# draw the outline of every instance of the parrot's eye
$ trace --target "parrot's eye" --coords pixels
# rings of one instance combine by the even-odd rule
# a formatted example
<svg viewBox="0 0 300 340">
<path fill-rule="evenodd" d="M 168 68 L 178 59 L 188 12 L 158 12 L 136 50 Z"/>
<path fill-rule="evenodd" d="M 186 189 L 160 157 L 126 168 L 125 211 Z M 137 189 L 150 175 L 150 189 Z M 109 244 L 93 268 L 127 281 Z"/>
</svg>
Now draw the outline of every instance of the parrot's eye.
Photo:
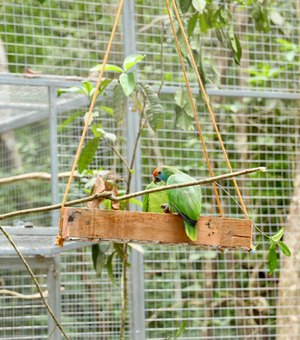
<svg viewBox="0 0 300 340">
<path fill-rule="evenodd" d="M 159 176 L 161 173 L 161 171 L 159 171 L 158 174 Z"/>
</svg>

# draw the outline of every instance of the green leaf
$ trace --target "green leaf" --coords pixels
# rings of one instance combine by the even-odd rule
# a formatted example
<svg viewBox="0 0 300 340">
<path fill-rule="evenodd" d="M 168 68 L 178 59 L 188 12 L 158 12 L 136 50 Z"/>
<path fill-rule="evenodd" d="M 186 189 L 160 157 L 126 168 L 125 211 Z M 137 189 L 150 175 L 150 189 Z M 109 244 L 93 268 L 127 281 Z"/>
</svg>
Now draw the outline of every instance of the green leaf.
<svg viewBox="0 0 300 340">
<path fill-rule="evenodd" d="M 279 244 L 280 249 L 285 256 L 290 257 L 291 255 L 291 251 L 287 245 L 283 242 L 282 241 L 278 241 L 278 246 Z"/>
<path fill-rule="evenodd" d="M 83 112 L 77 112 L 75 113 L 69 117 L 60 124 L 58 126 L 58 132 L 60 132 L 64 129 L 73 121 L 78 117 L 84 114 Z"/>
<path fill-rule="evenodd" d="M 198 13 L 197 13 L 191 17 L 188 23 L 188 30 L 187 28 L 188 37 L 190 38 L 193 33 L 197 23 L 198 17 Z"/>
<path fill-rule="evenodd" d="M 95 155 L 101 138 L 100 137 L 96 137 L 87 142 L 87 143 L 83 149 L 82 149 L 78 162 L 78 172 L 81 173 L 86 169 L 93 160 Z"/>
<path fill-rule="evenodd" d="M 135 54 L 133 54 L 126 57 L 123 63 L 123 69 L 126 71 L 130 70 L 133 67 L 137 64 L 141 62 L 145 57 L 145 55 Z"/>
<path fill-rule="evenodd" d="M 146 97 L 147 103 L 146 109 L 145 112 L 148 120 L 151 127 L 154 131 L 162 127 L 164 119 L 164 110 L 160 102 L 156 92 L 154 90 L 150 85 L 146 84 L 139 84 L 142 89 Z"/>
<path fill-rule="evenodd" d="M 99 246 L 98 244 L 94 244 L 93 246 L 92 244 L 92 259 L 94 268 L 96 271 L 96 264 L 98 255 L 100 251 Z"/>
<path fill-rule="evenodd" d="M 90 96 L 91 93 L 94 88 L 93 87 L 93 86 L 90 81 L 86 80 L 82 82 L 83 89 L 84 87 L 86 91 L 89 96 Z"/>
<path fill-rule="evenodd" d="M 276 234 L 271 237 L 272 241 L 275 243 L 277 243 L 282 237 L 284 233 L 285 229 L 286 228 L 281 228 Z"/>
<path fill-rule="evenodd" d="M 121 85 L 123 89 L 125 96 L 127 97 L 132 93 L 135 88 L 136 84 L 134 73 L 122 73 L 119 79 Z"/>
<path fill-rule="evenodd" d="M 112 103 L 114 116 L 117 122 L 122 124 L 125 118 L 125 100 L 126 98 L 123 90 L 121 85 L 119 84 L 114 88 L 113 93 Z"/>
<path fill-rule="evenodd" d="M 186 113 L 181 107 L 177 106 L 175 108 L 176 115 L 174 123 L 175 127 L 181 128 L 182 129 L 186 131 L 193 131 L 194 129 L 194 119 L 192 118 L 188 115 Z"/>
<path fill-rule="evenodd" d="M 112 283 L 112 284 L 116 286 L 115 278 L 113 272 L 113 268 L 112 264 L 113 258 L 117 252 L 115 251 L 113 251 L 108 257 L 105 265 L 107 270 L 108 276 L 110 279 Z"/>
<path fill-rule="evenodd" d="M 130 96 L 131 110 L 133 112 L 139 112 L 141 113 L 144 107 L 145 101 L 145 99 L 143 95 L 140 91 L 136 90 L 135 91 L 134 90 Z"/>
<path fill-rule="evenodd" d="M 206 13 L 203 13 L 199 15 L 199 23 L 200 31 L 203 33 L 207 33 L 209 28 L 208 18 Z"/>
<path fill-rule="evenodd" d="M 114 111 L 113 110 L 112 108 L 105 106 L 101 106 L 98 108 L 108 113 L 109 115 L 113 116 Z"/>
<path fill-rule="evenodd" d="M 176 103 L 179 107 L 183 109 L 183 110 L 189 117 L 194 118 L 194 113 L 193 108 L 191 103 L 189 94 L 187 90 L 183 88 L 181 88 L 175 93 L 175 97 L 174 98 Z M 194 102 L 194 97 L 193 100 Z"/>
<path fill-rule="evenodd" d="M 178 339 L 183 333 L 187 325 L 187 321 L 183 321 L 178 329 L 175 334 L 174 339 Z"/>
<path fill-rule="evenodd" d="M 270 18 L 273 23 L 278 26 L 282 26 L 283 25 L 285 21 L 284 18 L 279 12 L 275 11 L 271 11 L 270 16 Z"/>
<path fill-rule="evenodd" d="M 105 251 L 109 248 L 109 244 L 107 247 L 106 244 L 103 250 L 101 246 L 102 245 L 96 244 L 94 245 L 92 245 L 92 259 L 95 272 L 98 277 L 101 277 L 102 271 L 104 267 L 106 258 L 105 253 Z"/>
<path fill-rule="evenodd" d="M 123 73 L 123 69 L 122 68 L 115 65 L 110 64 L 106 64 L 104 70 L 105 71 L 120 73 Z M 98 71 L 100 72 L 102 70 L 103 66 L 103 64 L 99 64 L 89 70 L 92 72 L 94 71 Z"/>
<path fill-rule="evenodd" d="M 186 13 L 189 9 L 192 3 L 192 0 L 179 0 L 179 5 L 182 12 L 182 13 Z"/>
<path fill-rule="evenodd" d="M 88 94 L 86 90 L 83 86 L 73 86 L 75 87 L 65 88 L 61 88 L 57 90 L 57 95 L 59 98 L 62 94 L 67 93 L 75 93 L 82 94 L 88 96 Z"/>
<path fill-rule="evenodd" d="M 204 13 L 203 12 L 206 6 L 206 1 L 204 0 L 192 0 L 193 7 L 200 13 Z"/>
<path fill-rule="evenodd" d="M 105 130 L 101 128 L 97 128 L 97 130 L 105 140 L 112 144 L 114 144 L 116 142 L 117 138 L 115 134 L 106 132 Z"/>
<path fill-rule="evenodd" d="M 94 136 L 97 137 L 101 137 L 102 135 L 100 131 L 99 133 L 99 129 L 103 128 L 102 127 L 102 124 L 94 124 L 91 126 L 91 130 Z"/>
<path fill-rule="evenodd" d="M 113 243 L 113 247 L 115 250 L 120 259 L 123 259 L 125 254 L 124 253 L 124 248 L 122 243 Z"/>
<path fill-rule="evenodd" d="M 98 95 L 100 95 L 102 92 L 103 94 L 103 92 L 112 81 L 114 79 L 102 79 L 101 84 Z M 92 96 L 95 89 L 95 87 L 91 93 L 91 97 Z"/>
<path fill-rule="evenodd" d="M 233 53 L 234 59 L 237 65 L 240 65 L 240 61 L 242 54 L 242 50 L 240 42 L 237 35 L 232 32 L 229 35 L 229 45 Z"/>
<path fill-rule="evenodd" d="M 89 125 L 93 122 L 94 118 L 99 116 L 99 112 L 95 111 L 93 113 L 92 111 L 90 118 Z M 89 113 L 90 112 L 86 112 L 84 116 L 84 122 L 85 124 Z"/>
<path fill-rule="evenodd" d="M 268 257 L 268 265 L 270 274 L 272 274 L 274 271 L 278 266 L 278 259 L 276 251 L 276 245 L 274 244 L 272 244 L 269 250 Z"/>
<path fill-rule="evenodd" d="M 254 2 L 254 6 L 252 12 L 252 16 L 254 20 L 256 30 L 265 32 L 266 34 L 270 29 L 270 24 L 268 16 L 268 11 L 269 9 L 262 7 L 258 2 Z"/>
</svg>

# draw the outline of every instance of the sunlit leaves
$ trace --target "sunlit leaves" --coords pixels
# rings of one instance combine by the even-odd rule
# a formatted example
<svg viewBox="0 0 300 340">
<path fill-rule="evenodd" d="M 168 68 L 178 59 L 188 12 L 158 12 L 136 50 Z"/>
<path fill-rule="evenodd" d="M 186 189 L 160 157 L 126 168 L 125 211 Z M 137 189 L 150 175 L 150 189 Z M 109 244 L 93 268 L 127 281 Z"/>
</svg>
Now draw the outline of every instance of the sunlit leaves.
<svg viewBox="0 0 300 340">
<path fill-rule="evenodd" d="M 285 229 L 283 228 L 281 228 L 275 235 L 271 236 L 271 240 L 275 243 L 277 243 L 282 237 L 284 233 Z"/>
<path fill-rule="evenodd" d="M 289 257 L 291 256 L 291 252 L 288 246 L 282 241 L 281 240 L 284 234 L 285 228 L 281 228 L 275 235 L 269 236 L 270 246 L 268 254 L 268 266 L 270 274 L 271 274 L 275 271 L 274 270 L 278 268 L 279 264 L 277 252 L 276 250 L 279 249 L 283 254 L 284 255 Z"/>
<path fill-rule="evenodd" d="M 75 93 L 85 95 L 91 102 L 92 97 L 93 97 L 95 92 L 95 88 L 90 81 L 86 80 L 84 81 L 83 81 L 81 85 L 71 87 L 67 88 L 61 88 L 57 90 L 57 95 L 58 97 L 66 93 Z M 97 95 L 98 96 L 105 90 L 110 83 L 112 81 L 109 79 L 103 79 L 101 83 L 101 85 Z"/>
<path fill-rule="evenodd" d="M 268 257 L 268 265 L 270 274 L 272 274 L 274 271 L 278 266 L 278 260 L 276 250 L 275 244 L 272 244 L 269 250 Z"/>
<path fill-rule="evenodd" d="M 126 57 L 123 63 L 123 67 L 124 71 L 128 71 L 129 70 L 135 66 L 142 61 L 145 57 L 145 55 L 135 54 L 133 54 Z"/>
<path fill-rule="evenodd" d="M 126 96 L 128 97 L 133 91 L 136 85 L 135 77 L 134 73 L 130 72 L 132 73 L 122 73 L 120 76 L 119 80 L 125 95 Z"/>
<path fill-rule="evenodd" d="M 278 245 L 280 249 L 285 256 L 290 257 L 291 255 L 291 251 L 287 245 L 283 242 L 282 241 L 278 241 Z"/>
<path fill-rule="evenodd" d="M 281 68 L 276 67 L 272 67 L 268 64 L 264 63 L 260 63 L 255 66 L 256 67 L 252 66 L 250 67 L 245 71 L 250 74 L 251 77 L 247 80 L 252 84 L 259 85 L 264 85 L 264 83 L 271 80 L 272 79 L 276 78 L 282 72 Z"/>
<path fill-rule="evenodd" d="M 104 68 L 104 71 L 114 72 L 119 73 L 123 73 L 123 69 L 122 68 L 115 65 L 110 64 L 106 64 Z M 100 72 L 103 68 L 103 64 L 99 64 L 89 70 L 92 72 L 94 71 L 98 71 Z"/>
<path fill-rule="evenodd" d="M 119 82 L 124 92 L 125 96 L 130 96 L 130 95 L 133 91 L 136 85 L 135 75 L 132 69 L 145 58 L 145 55 L 136 54 L 132 54 L 132 55 L 127 56 L 124 60 L 122 67 L 122 68 L 116 65 L 109 64 L 105 64 L 104 71 L 108 71 L 118 73 L 120 74 L 119 78 Z M 97 65 L 90 70 L 92 71 L 101 71 L 103 68 L 103 64 L 99 64 Z"/>
<path fill-rule="evenodd" d="M 204 10 L 206 6 L 206 0 L 192 0 L 192 4 L 195 9 L 200 13 L 202 13 Z"/>
</svg>

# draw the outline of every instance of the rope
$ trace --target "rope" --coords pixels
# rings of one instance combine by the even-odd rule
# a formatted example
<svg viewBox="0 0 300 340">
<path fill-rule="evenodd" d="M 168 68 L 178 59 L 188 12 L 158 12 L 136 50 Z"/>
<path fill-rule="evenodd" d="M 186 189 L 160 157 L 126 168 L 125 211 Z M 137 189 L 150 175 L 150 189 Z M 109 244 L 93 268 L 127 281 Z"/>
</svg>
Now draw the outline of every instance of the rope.
<svg viewBox="0 0 300 340">
<path fill-rule="evenodd" d="M 207 94 L 196 65 L 194 57 L 185 32 L 176 4 L 175 0 L 172 0 L 172 3 L 176 17 L 178 21 L 184 40 L 190 56 L 194 71 L 195 71 L 197 78 L 201 91 L 212 121 L 215 130 L 226 162 L 228 168 L 231 173 L 233 172 L 222 138 L 215 120 L 214 114 L 210 105 L 209 100 Z M 247 217 L 247 210 L 245 205 L 239 188 L 236 180 L 233 176 L 232 180 L 238 196 L 240 201 L 241 207 Z"/>
<path fill-rule="evenodd" d="M 115 33 L 116 32 L 121 13 L 124 1 L 125 0 L 120 0 L 113 27 L 111 34 L 105 54 L 103 61 L 103 65 L 99 75 L 94 94 L 93 96 L 85 123 L 81 137 L 76 153 L 72 167 L 70 175 L 62 201 L 62 204 L 60 212 L 59 232 L 56 239 L 56 245 L 63 246 L 64 241 L 62 236 L 63 222 L 63 214 L 64 208 L 70 188 L 74 174 L 78 161 L 80 154 L 85 138 L 91 117 L 94 110 L 95 105 L 97 97 L 102 81 L 103 74 L 105 69 Z"/>
<path fill-rule="evenodd" d="M 195 103 L 193 99 L 192 92 L 188 78 L 184 62 L 179 43 L 177 35 L 172 17 L 169 5 L 168 0 L 166 0 L 166 6 L 168 13 L 174 37 L 175 43 L 180 61 L 188 93 L 190 101 L 193 111 L 200 139 L 204 153 L 208 168 L 210 176 L 212 177 L 214 176 L 207 150 L 203 135 L 196 108 Z M 213 188 L 217 203 L 220 215 L 224 217 L 224 215 L 220 200 L 216 184 L 213 182 Z"/>
</svg>

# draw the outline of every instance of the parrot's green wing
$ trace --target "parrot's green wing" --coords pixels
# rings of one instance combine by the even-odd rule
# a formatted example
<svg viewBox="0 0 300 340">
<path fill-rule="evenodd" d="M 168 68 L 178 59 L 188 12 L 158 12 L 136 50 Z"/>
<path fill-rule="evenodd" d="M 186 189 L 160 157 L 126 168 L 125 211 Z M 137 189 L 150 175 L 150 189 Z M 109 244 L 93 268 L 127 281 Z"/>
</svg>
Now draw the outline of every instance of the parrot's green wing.
<svg viewBox="0 0 300 340">
<path fill-rule="evenodd" d="M 196 224 L 198 219 L 201 214 L 201 190 L 199 186 L 193 186 L 184 188 L 172 189 L 167 191 L 169 207 L 174 212 L 176 212 L 182 216 L 184 220 L 184 224 L 186 233 L 191 240 L 195 241 L 197 238 L 197 229 Z M 177 173 L 168 177 L 167 185 L 177 184 L 181 183 L 185 183 L 195 181 L 195 179 L 188 175 L 184 173 Z"/>
<path fill-rule="evenodd" d="M 163 213 L 163 211 L 161 207 L 161 205 L 168 203 L 168 199 L 166 191 L 160 191 L 160 192 L 149 194 L 144 195 L 143 198 L 143 211 L 146 212 L 150 212 Z M 163 185 L 161 182 L 157 184 L 153 182 L 152 182 L 144 188 L 146 189 L 146 190 L 159 187 L 159 186 Z"/>
</svg>

